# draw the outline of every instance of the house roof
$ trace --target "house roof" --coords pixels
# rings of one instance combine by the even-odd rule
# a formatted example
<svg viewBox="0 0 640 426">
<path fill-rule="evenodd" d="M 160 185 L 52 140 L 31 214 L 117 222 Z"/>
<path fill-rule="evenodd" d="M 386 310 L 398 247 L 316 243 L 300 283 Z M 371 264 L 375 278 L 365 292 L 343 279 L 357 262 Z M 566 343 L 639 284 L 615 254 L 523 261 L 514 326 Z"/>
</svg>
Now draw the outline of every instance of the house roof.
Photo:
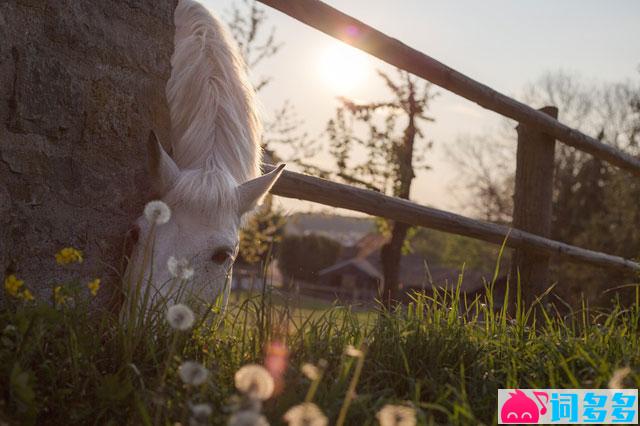
<svg viewBox="0 0 640 426">
<path fill-rule="evenodd" d="M 318 213 L 297 213 L 288 217 L 285 227 L 285 234 L 292 235 L 296 235 L 319 234 L 333 239 L 340 242 L 344 246 L 353 246 L 365 236 L 374 231 L 374 222 L 370 218 L 342 216 Z"/>
<path fill-rule="evenodd" d="M 370 277 L 378 280 L 382 280 L 382 274 L 370 263 L 366 259 L 354 258 L 344 260 L 324 269 L 318 272 L 320 276 L 321 276 L 337 272 L 350 266 L 352 266 L 356 268 Z"/>
</svg>

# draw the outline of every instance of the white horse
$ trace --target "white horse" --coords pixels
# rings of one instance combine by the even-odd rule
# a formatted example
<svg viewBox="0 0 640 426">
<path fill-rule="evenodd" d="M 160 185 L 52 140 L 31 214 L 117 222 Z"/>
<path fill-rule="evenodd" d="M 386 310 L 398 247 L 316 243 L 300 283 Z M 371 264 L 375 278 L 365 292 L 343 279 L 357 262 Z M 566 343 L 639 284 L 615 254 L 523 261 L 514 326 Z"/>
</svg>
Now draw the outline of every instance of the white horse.
<svg viewBox="0 0 640 426">
<path fill-rule="evenodd" d="M 259 176 L 261 126 L 256 108 L 254 93 L 246 74 L 246 68 L 234 42 L 219 20 L 213 16 L 200 4 L 191 0 L 180 0 L 175 12 L 175 46 L 171 61 L 172 71 L 166 90 L 171 119 L 171 157 L 162 147 L 152 132 L 148 141 L 149 166 L 153 183 L 162 200 L 172 209 L 169 223 L 154 227 L 155 241 L 153 255 L 144 272 L 143 286 L 151 285 L 151 298 L 173 298 L 167 284 L 173 280 L 166 265 L 170 257 L 187 259 L 194 271 L 193 277 L 181 285 L 189 292 L 211 304 L 225 286 L 238 249 L 239 230 L 243 215 L 252 210 L 280 176 L 284 165 L 265 175 Z M 126 275 L 130 282 L 135 281 L 135 268 L 145 259 L 145 245 L 152 227 L 142 215 L 135 223 L 137 242 L 134 246 Z"/>
</svg>

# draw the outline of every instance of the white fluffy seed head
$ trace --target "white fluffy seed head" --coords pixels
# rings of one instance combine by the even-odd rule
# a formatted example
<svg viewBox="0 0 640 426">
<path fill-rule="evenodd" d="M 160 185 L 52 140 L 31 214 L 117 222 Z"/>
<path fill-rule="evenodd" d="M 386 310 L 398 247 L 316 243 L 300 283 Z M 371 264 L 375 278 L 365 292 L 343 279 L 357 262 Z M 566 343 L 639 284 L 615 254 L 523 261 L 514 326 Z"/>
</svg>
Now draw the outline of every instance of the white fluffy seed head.
<svg viewBox="0 0 640 426">
<path fill-rule="evenodd" d="M 228 426 L 270 426 L 266 418 L 258 412 L 253 410 L 243 410 L 235 413 L 229 418 L 228 422 Z"/>
<path fill-rule="evenodd" d="M 313 381 L 317 380 L 320 376 L 321 373 L 319 368 L 314 365 L 310 363 L 305 363 L 301 368 L 302 373 L 309 379 Z"/>
<path fill-rule="evenodd" d="M 159 200 L 155 200 L 146 204 L 144 210 L 144 214 L 149 223 L 159 225 L 167 223 L 170 219 L 171 215 L 171 211 L 169 207 L 165 202 Z"/>
<path fill-rule="evenodd" d="M 178 259 L 174 256 L 170 256 L 167 262 L 167 266 L 169 271 L 173 277 L 182 280 L 188 280 L 193 277 L 194 273 L 194 269 L 190 265 L 186 258 L 182 258 Z"/>
<path fill-rule="evenodd" d="M 291 407 L 283 416 L 284 420 L 291 426 L 326 426 L 328 423 L 328 419 L 320 409 L 314 403 L 307 402 Z"/>
<path fill-rule="evenodd" d="M 212 413 L 212 409 L 210 405 L 205 403 L 190 405 L 191 415 L 189 422 L 190 426 L 198 426 L 208 424 L 208 420 Z"/>
<path fill-rule="evenodd" d="M 631 372 L 630 367 L 625 367 L 615 370 L 611 378 L 608 383 L 608 388 L 613 389 L 624 389 L 624 380 Z"/>
<path fill-rule="evenodd" d="M 376 414 L 376 416 L 381 426 L 416 426 L 416 413 L 414 409 L 406 406 L 387 404 Z"/>
<path fill-rule="evenodd" d="M 178 370 L 178 373 L 182 381 L 186 384 L 197 386 L 202 385 L 207 380 L 208 376 L 208 371 L 205 367 L 198 363 L 193 361 L 186 361 L 181 364 Z"/>
<path fill-rule="evenodd" d="M 363 352 L 361 350 L 357 349 L 352 345 L 348 345 L 345 350 L 345 354 L 349 356 L 358 358 L 363 356 Z"/>
<path fill-rule="evenodd" d="M 251 364 L 241 367 L 235 374 L 235 387 L 242 393 L 253 399 L 266 400 L 272 396 L 275 386 L 273 378 L 269 372 L 262 366 L 255 364 Z"/>
<path fill-rule="evenodd" d="M 193 312 L 190 308 L 183 304 L 177 304 L 168 308 L 166 316 L 168 322 L 172 328 L 178 330 L 185 331 L 189 329 L 193 326 L 195 320 L 195 316 Z"/>
</svg>

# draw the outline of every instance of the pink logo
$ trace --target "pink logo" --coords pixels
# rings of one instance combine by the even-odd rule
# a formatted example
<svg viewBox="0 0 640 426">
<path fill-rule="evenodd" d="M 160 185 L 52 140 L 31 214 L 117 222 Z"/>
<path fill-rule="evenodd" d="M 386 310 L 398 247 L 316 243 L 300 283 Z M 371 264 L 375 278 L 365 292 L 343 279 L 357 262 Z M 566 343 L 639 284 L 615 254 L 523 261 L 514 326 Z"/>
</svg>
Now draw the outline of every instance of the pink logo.
<svg viewBox="0 0 640 426">
<path fill-rule="evenodd" d="M 516 389 L 515 392 L 509 393 L 510 397 L 503 405 L 501 411 L 501 421 L 507 424 L 538 423 L 540 415 L 544 415 L 547 411 L 546 404 L 550 398 L 546 392 L 533 392 L 536 399 L 542 408 L 538 410 L 538 405 L 521 390 Z M 545 397 L 545 402 L 541 401 L 540 397 Z"/>
</svg>

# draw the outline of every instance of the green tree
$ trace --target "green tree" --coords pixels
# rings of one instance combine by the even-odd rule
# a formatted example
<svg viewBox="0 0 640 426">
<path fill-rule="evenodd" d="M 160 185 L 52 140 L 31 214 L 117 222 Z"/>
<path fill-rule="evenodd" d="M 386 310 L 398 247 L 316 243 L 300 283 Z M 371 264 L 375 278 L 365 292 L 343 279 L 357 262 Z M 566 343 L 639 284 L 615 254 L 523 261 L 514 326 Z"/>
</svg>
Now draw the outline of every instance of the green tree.
<svg viewBox="0 0 640 426">
<path fill-rule="evenodd" d="M 391 95 L 390 99 L 380 102 L 360 103 L 344 98 L 340 98 L 340 104 L 333 119 L 327 125 L 330 151 L 336 162 L 336 177 L 348 183 L 364 187 L 405 199 L 409 199 L 411 194 L 411 186 L 417 170 L 427 168 L 424 153 L 433 144 L 426 141 L 421 125 L 434 120 L 425 114 L 434 96 L 430 83 L 419 81 L 406 72 L 397 69 L 397 76 L 393 79 L 389 74 L 379 71 L 378 75 L 384 82 Z M 391 223 L 390 241 L 381 249 L 381 257 L 384 279 L 384 290 L 383 297 L 385 301 L 397 299 L 399 288 L 399 269 L 402 252 L 410 225 L 399 222 Z M 366 152 L 364 159 L 358 162 L 356 153 L 363 150 Z"/>
<path fill-rule="evenodd" d="M 341 249 L 341 244 L 330 238 L 314 234 L 298 236 L 285 236 L 282 240 L 279 247 L 278 264 L 282 273 L 288 277 L 311 281 L 316 279 L 319 271 L 335 263 L 339 257 Z"/>
</svg>

